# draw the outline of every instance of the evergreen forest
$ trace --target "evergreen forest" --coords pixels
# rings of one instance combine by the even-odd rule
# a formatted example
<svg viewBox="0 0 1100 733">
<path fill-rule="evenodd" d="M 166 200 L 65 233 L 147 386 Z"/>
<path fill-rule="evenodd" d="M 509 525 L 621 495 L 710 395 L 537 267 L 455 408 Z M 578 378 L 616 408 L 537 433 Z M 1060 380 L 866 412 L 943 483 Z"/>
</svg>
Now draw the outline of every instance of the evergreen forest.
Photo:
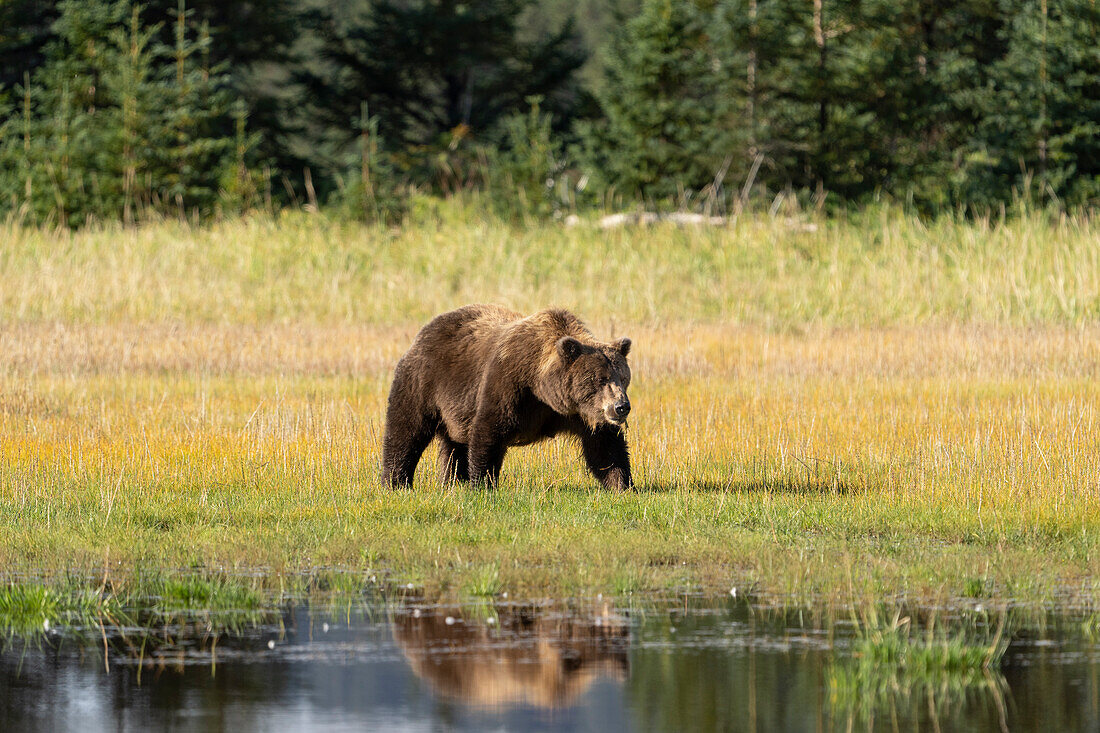
<svg viewBox="0 0 1100 733">
<path fill-rule="evenodd" d="M 320 208 L 362 220 L 401 221 L 412 194 L 474 197 L 508 219 L 551 218 L 582 210 L 681 210 L 726 215 L 747 206 L 770 206 L 781 197 L 827 211 L 879 201 L 896 202 L 920 214 L 1000 211 L 1020 204 L 1079 209 L 1100 202 L 1100 9 L 1094 0 L 479 0 L 147 0 L 3 0 L 0 4 L 0 215 L 32 224 L 78 226 L 97 221 L 134 222 L 153 215 L 203 219 L 288 206 Z"/>
</svg>

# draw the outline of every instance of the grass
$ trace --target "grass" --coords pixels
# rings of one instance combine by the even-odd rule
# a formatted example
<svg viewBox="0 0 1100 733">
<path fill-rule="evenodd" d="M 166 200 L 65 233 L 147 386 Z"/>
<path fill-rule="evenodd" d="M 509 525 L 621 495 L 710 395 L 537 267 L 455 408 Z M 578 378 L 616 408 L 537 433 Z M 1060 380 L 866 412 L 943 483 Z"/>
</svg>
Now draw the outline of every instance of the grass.
<svg viewBox="0 0 1100 733">
<path fill-rule="evenodd" d="M 172 222 L 131 230 L 44 231 L 0 225 L 0 315 L 5 323 L 134 324 L 326 324 L 388 326 L 404 332 L 440 312 L 468 302 L 499 301 L 527 311 L 554 303 L 570 307 L 600 327 L 715 323 L 783 329 L 820 325 L 856 327 L 938 324 L 1093 324 L 1100 313 L 1100 255 L 1095 246 L 1097 227 L 1088 216 L 1029 214 L 1003 224 L 987 220 L 922 222 L 892 209 L 873 209 L 846 219 L 808 221 L 800 215 L 745 217 L 729 228 L 630 227 L 604 231 L 590 223 L 514 228 L 457 205 L 434 205 L 402 229 L 371 228 L 297 213 L 233 220 L 200 229 Z"/>
<path fill-rule="evenodd" d="M 833 661 L 825 674 L 829 705 L 834 711 L 851 719 L 857 716 L 873 720 L 876 713 L 887 713 L 896 720 L 898 709 L 954 707 L 964 702 L 970 694 L 987 695 L 994 701 L 1003 721 L 1005 708 L 1004 695 L 1009 686 L 998 670 L 1009 645 L 1005 625 L 1008 614 L 1002 611 L 996 620 L 990 619 L 984 612 L 938 624 L 935 616 L 915 630 L 910 617 L 896 614 L 888 622 L 869 605 L 866 617 L 859 621 L 851 656 Z"/>
<path fill-rule="evenodd" d="M 104 622 L 116 624 L 125 619 L 120 596 L 113 593 L 103 593 L 104 588 L 94 589 L 86 583 L 76 582 L 70 577 L 47 584 L 24 582 L 9 582 L 0 589 L 0 639 L 15 637 L 30 638 L 40 637 L 53 629 L 72 627 L 92 627 Z"/>
<path fill-rule="evenodd" d="M 1004 223 L 943 221 L 927 224 L 886 209 L 845 220 L 745 219 L 729 229 L 510 228 L 456 207 L 442 207 L 402 230 L 364 228 L 301 215 L 240 220 L 196 230 L 179 224 L 70 233 L 10 228 L 0 231 L 0 564 L 11 576 L 55 579 L 79 572 L 143 590 L 181 572 L 235 580 L 261 595 L 311 577 L 352 590 L 378 582 L 412 583 L 426 593 L 462 597 L 573 595 L 751 588 L 760 594 L 854 605 L 888 597 L 935 603 L 972 597 L 1095 604 L 1100 598 L 1100 453 L 1100 346 L 1100 264 L 1096 228 L 1088 218 L 1030 215 Z M 573 307 L 602 336 L 627 333 L 634 339 L 631 438 L 639 492 L 621 496 L 599 491 L 567 440 L 512 451 L 499 491 L 438 487 L 430 449 L 410 490 L 390 491 L 377 484 L 380 435 L 389 374 L 419 326 L 434 313 L 471 301 L 496 301 L 526 310 L 553 303 Z M 180 583 L 180 604 L 214 604 L 213 597 Z"/>
<path fill-rule="evenodd" d="M 502 592 L 502 586 L 500 582 L 499 569 L 493 565 L 486 565 L 479 568 L 473 568 L 468 572 L 469 582 L 465 589 L 467 595 L 476 598 L 492 598 Z"/>
</svg>

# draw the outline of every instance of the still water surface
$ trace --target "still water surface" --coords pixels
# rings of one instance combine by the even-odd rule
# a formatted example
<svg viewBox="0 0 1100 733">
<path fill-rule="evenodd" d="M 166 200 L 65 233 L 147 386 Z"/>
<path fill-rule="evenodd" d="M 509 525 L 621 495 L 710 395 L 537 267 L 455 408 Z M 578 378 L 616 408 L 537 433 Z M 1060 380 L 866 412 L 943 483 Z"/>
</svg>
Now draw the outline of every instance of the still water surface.
<svg viewBox="0 0 1100 733">
<path fill-rule="evenodd" d="M 759 608 L 745 602 L 660 603 L 624 608 L 607 603 L 441 607 L 407 600 L 397 604 L 355 609 L 288 607 L 262 625 L 214 639 L 200 622 L 161 629 L 141 643 L 136 629 L 114 630 L 105 659 L 102 641 L 91 643 L 99 629 L 52 636 L 44 642 L 8 641 L 0 655 L 0 731 L 170 730 L 174 731 L 335 730 L 452 731 L 510 730 L 615 732 L 620 731 L 1023 730 L 1100 731 L 1100 646 L 1069 630 L 1082 628 L 1076 619 L 1015 634 L 998 672 L 960 686 L 949 679 L 868 679 L 852 676 L 851 630 L 843 620 L 812 618 L 805 612 Z"/>
</svg>

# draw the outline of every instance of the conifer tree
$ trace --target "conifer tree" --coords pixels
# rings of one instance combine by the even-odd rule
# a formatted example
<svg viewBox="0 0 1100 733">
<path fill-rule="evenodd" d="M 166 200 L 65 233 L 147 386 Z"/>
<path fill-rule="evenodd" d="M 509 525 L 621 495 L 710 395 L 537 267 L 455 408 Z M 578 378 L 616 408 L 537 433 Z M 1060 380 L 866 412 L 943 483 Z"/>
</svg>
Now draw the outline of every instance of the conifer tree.
<svg viewBox="0 0 1100 733">
<path fill-rule="evenodd" d="M 16 89 L 21 100 L 21 115 L 8 118 L 2 129 L 0 156 L 0 186 L 5 204 L 22 209 L 33 220 L 54 220 L 64 224 L 78 224 L 90 216 L 100 216 L 111 210 L 113 218 L 122 214 L 122 178 L 119 166 L 121 137 L 118 127 L 104 124 L 112 98 L 105 79 L 111 79 L 111 70 L 119 65 L 125 52 L 116 47 L 109 38 L 113 30 L 122 26 L 128 19 L 127 5 L 122 2 L 69 2 L 59 3 L 59 16 L 52 29 L 56 39 L 46 51 L 47 62 L 35 76 L 27 75 L 25 83 Z"/>
<path fill-rule="evenodd" d="M 227 128 L 230 120 L 247 116 L 240 104 L 235 107 L 223 63 L 211 68 L 210 55 L 211 38 L 206 22 L 200 24 L 197 35 L 190 28 L 193 11 L 187 8 L 184 0 L 179 0 L 173 23 L 173 42 L 171 47 L 160 49 L 165 62 L 162 66 L 161 82 L 166 95 L 162 130 L 163 139 L 153 152 L 161 169 L 158 178 L 164 203 L 185 211 L 196 209 L 209 212 L 215 206 L 225 176 L 236 195 L 244 192 L 236 191 L 233 159 L 236 139 Z M 256 136 L 245 133 L 245 144 L 249 150 L 257 144 Z"/>
<path fill-rule="evenodd" d="M 608 84 L 599 98 L 605 120 L 582 128 L 589 168 L 625 196 L 653 201 L 677 199 L 710 184 L 733 146 L 723 139 L 721 122 L 726 110 L 715 68 L 716 61 L 700 10 L 692 3 L 673 0 L 645 0 L 638 15 L 630 19 L 614 36 L 608 51 Z"/>
<path fill-rule="evenodd" d="M 727 177 L 745 186 L 750 182 L 776 188 L 808 185 L 806 156 L 817 109 L 807 90 L 806 70 L 814 68 L 816 62 L 808 50 L 807 39 L 812 40 L 811 15 L 812 4 L 796 4 L 786 0 L 720 0 L 716 6 L 711 31 L 720 65 L 721 92 L 730 106 L 725 121 L 727 139 L 743 152 L 735 155 Z"/>
<path fill-rule="evenodd" d="M 504 116 L 525 109 L 527 96 L 540 95 L 549 111 L 563 112 L 574 98 L 573 73 L 583 62 L 573 25 L 567 22 L 557 31 L 532 39 L 520 37 L 517 20 L 532 0 L 489 0 L 474 3 L 445 0 L 366 0 L 355 4 L 332 3 L 314 16 L 321 39 L 320 58 L 298 76 L 309 93 L 311 123 L 320 122 L 317 138 L 329 141 L 328 151 L 334 160 L 355 144 L 356 130 L 350 122 L 358 117 L 360 103 L 365 101 L 377 118 L 381 134 L 414 177 L 437 185 L 429 160 L 438 155 L 444 169 L 452 164 L 454 151 L 472 141 L 486 141 Z"/>
<path fill-rule="evenodd" d="M 234 138 L 220 132 L 231 123 L 225 77 L 200 63 L 201 42 L 191 42 L 186 26 L 186 10 L 182 6 L 176 46 L 172 50 L 155 41 L 159 27 L 143 25 L 138 7 L 125 0 L 64 0 L 53 28 L 57 39 L 47 51 L 47 63 L 18 89 L 22 114 L 10 116 L 0 128 L 0 207 L 21 210 L 32 220 L 78 225 L 90 218 L 134 221 L 143 209 L 158 208 L 179 213 L 213 214 L 226 168 L 240 167 Z"/>
<path fill-rule="evenodd" d="M 561 178 L 564 167 L 564 158 L 561 142 L 553 136 L 550 116 L 541 110 L 541 98 L 532 96 L 528 113 L 509 116 L 502 121 L 504 139 L 491 158 L 489 172 L 490 197 L 495 209 L 503 216 L 519 220 L 545 218 L 554 214 L 563 203 L 562 199 L 569 200 L 568 183 Z M 563 185 L 567 189 L 563 198 Z"/>
<path fill-rule="evenodd" d="M 1095 203 L 1100 197 L 1100 7 L 1090 0 L 1031 0 L 1013 14 L 1004 29 L 1006 53 L 992 69 L 993 85 L 984 97 L 981 122 L 971 146 L 985 154 L 974 162 L 987 168 L 979 189 L 966 192 L 969 198 L 1007 199 L 1013 195 L 1024 196 L 1037 203 L 1054 198 L 1072 203 Z"/>
</svg>

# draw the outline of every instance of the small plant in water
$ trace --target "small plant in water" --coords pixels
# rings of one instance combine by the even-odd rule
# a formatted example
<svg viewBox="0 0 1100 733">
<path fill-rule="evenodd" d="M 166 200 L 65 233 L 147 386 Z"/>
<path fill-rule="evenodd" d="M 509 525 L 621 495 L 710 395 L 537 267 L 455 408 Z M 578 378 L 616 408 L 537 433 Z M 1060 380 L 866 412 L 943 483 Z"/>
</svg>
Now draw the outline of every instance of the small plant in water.
<svg viewBox="0 0 1100 733">
<path fill-rule="evenodd" d="M 1005 683 L 998 670 L 1008 644 L 1004 631 L 1006 613 L 1002 613 L 995 629 L 973 619 L 953 621 L 949 627 L 932 617 L 924 631 L 915 630 L 911 618 L 896 612 L 887 623 L 875 609 L 870 609 L 857 623 L 857 635 L 852 645 L 851 658 L 831 664 L 826 674 L 830 704 L 836 711 L 850 714 L 873 715 L 876 710 L 895 709 L 900 704 L 911 703 L 914 691 L 936 690 L 941 704 L 964 700 L 968 692 L 985 690 L 999 699 Z"/>
<path fill-rule="evenodd" d="M 252 610 L 261 606 L 260 594 L 245 586 L 219 579 L 196 576 L 186 576 L 182 578 L 168 578 L 161 580 L 157 589 L 160 600 L 159 606 L 167 611 L 184 610 Z"/>
<path fill-rule="evenodd" d="M 963 595 L 968 598 L 986 598 L 991 596 L 991 590 L 986 579 L 977 577 L 971 577 L 966 580 L 963 591 Z"/>
<path fill-rule="evenodd" d="M 639 591 L 645 590 L 647 586 L 647 578 L 643 570 L 633 565 L 623 563 L 619 566 L 612 579 L 612 589 L 615 594 L 620 595 L 627 595 Z"/>
<path fill-rule="evenodd" d="M 56 626 L 62 611 L 61 598 L 50 589 L 39 585 L 10 585 L 0 591 L 0 626 L 8 636 L 33 636 L 44 632 L 51 626 Z"/>
<path fill-rule="evenodd" d="M 502 585 L 499 576 L 499 568 L 495 565 L 484 565 L 472 571 L 466 586 L 466 591 L 468 595 L 477 597 L 490 598 L 497 596 L 502 591 Z"/>
</svg>

